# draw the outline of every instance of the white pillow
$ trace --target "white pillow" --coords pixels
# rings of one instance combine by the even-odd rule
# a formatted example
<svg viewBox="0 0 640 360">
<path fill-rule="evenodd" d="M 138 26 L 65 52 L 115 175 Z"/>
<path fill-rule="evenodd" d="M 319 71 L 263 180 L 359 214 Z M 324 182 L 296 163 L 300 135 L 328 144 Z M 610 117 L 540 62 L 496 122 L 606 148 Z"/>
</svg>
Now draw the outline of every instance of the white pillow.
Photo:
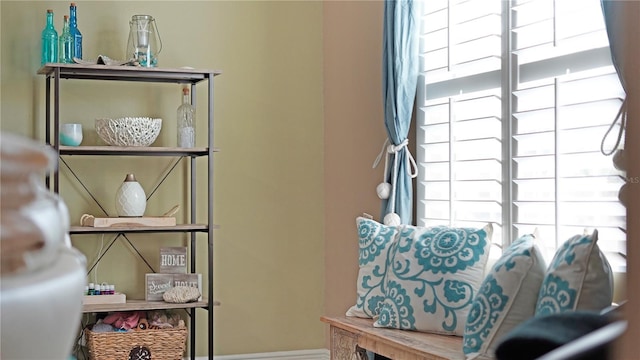
<svg viewBox="0 0 640 360">
<path fill-rule="evenodd" d="M 606 258 L 597 245 L 598 233 L 595 229 L 592 235 L 576 235 L 566 241 L 557 251 L 546 273 L 537 299 L 536 316 L 559 313 L 575 310 L 588 310 L 599 311 L 611 305 L 613 296 L 613 280 L 611 268 Z"/>
<path fill-rule="evenodd" d="M 482 283 L 474 299 L 468 315 L 463 337 L 463 351 L 468 359 L 492 359 L 495 348 L 500 338 L 523 322 L 534 317 L 537 297 L 546 271 L 546 264 L 542 253 L 535 243 L 535 237 L 531 235 L 524 235 L 511 244 L 493 266 Z"/>
<path fill-rule="evenodd" d="M 390 262 L 387 266 L 387 279 L 383 284 L 385 297 L 378 319 L 374 322 L 374 326 L 456 335 L 462 336 L 466 319 L 473 297 L 484 277 L 484 269 L 487 262 L 493 227 L 489 224 L 482 229 L 464 228 L 455 228 L 440 226 L 425 228 L 407 225 L 402 225 L 396 240 L 389 251 Z"/>
<path fill-rule="evenodd" d="M 368 218 L 358 217 L 356 221 L 359 239 L 359 270 L 357 284 L 357 297 L 356 304 L 351 307 L 346 313 L 347 316 L 352 316 L 366 318 L 372 318 L 378 314 L 380 305 L 384 298 L 381 286 L 385 275 L 388 250 L 398 231 L 398 227 L 384 225 Z"/>
</svg>

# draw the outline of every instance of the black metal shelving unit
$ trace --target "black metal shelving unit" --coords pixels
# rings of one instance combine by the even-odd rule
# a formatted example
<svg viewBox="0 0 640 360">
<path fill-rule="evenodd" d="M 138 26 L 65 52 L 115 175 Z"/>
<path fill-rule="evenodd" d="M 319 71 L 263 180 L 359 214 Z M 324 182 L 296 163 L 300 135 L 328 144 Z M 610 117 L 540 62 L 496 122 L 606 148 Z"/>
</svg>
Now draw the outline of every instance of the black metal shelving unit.
<svg viewBox="0 0 640 360">
<path fill-rule="evenodd" d="M 191 223 L 178 225 L 173 227 L 158 227 L 92 228 L 77 226 L 71 226 L 70 234 L 77 235 L 103 233 L 113 233 L 126 238 L 126 233 L 157 232 L 181 232 L 190 234 L 191 248 L 190 256 L 192 273 L 196 272 L 196 258 L 194 249 L 197 248 L 196 233 L 207 233 L 208 273 L 208 296 L 201 301 L 185 305 L 154 303 L 137 300 L 128 301 L 124 304 L 86 305 L 82 312 L 91 312 L 157 309 L 162 308 L 183 308 L 190 314 L 190 359 L 195 360 L 196 321 L 195 312 L 197 308 L 206 309 L 208 316 L 208 358 L 213 359 L 214 306 L 220 304 L 214 300 L 213 287 L 213 243 L 215 226 L 213 222 L 213 155 L 219 150 L 213 147 L 214 101 L 213 103 L 214 77 L 221 74 L 221 71 L 191 69 L 149 68 L 130 66 L 115 66 L 48 63 L 39 69 L 38 74 L 46 76 L 45 94 L 46 102 L 45 114 L 46 120 L 45 140 L 60 156 L 160 156 L 175 157 L 179 160 L 190 159 L 190 205 Z M 173 147 L 135 147 L 89 146 L 70 147 L 59 145 L 60 105 L 60 83 L 61 79 L 78 80 L 95 80 L 131 82 L 188 84 L 191 88 L 191 102 L 195 105 L 197 83 L 206 82 L 208 94 L 207 115 L 207 126 L 208 134 L 206 147 L 188 149 Z M 196 224 L 196 159 L 200 157 L 207 157 L 207 224 Z M 59 170 L 55 169 L 47 178 L 47 186 L 57 193 L 59 192 Z"/>
</svg>

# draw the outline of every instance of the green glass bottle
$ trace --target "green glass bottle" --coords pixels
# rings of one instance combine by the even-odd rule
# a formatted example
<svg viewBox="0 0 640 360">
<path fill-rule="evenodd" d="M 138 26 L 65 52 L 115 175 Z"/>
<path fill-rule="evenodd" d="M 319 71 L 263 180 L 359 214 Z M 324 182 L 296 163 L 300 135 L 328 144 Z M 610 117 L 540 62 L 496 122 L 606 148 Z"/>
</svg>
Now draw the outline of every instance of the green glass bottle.
<svg viewBox="0 0 640 360">
<path fill-rule="evenodd" d="M 61 34 L 59 38 L 59 63 L 73 63 L 74 44 L 74 40 L 72 35 L 71 35 L 69 23 L 69 15 L 64 15 L 63 29 Z"/>
<path fill-rule="evenodd" d="M 46 25 L 42 32 L 41 39 L 42 37 L 41 50 L 41 65 L 48 63 L 54 63 L 58 61 L 58 34 L 54 27 L 54 14 L 52 9 L 48 9 L 47 14 Z"/>
</svg>

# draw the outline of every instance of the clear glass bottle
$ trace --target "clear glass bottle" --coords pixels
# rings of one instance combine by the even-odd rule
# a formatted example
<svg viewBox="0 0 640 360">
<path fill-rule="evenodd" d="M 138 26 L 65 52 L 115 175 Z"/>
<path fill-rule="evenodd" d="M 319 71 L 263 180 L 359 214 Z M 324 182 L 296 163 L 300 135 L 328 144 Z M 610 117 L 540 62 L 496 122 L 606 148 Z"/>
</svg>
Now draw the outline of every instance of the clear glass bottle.
<svg viewBox="0 0 640 360">
<path fill-rule="evenodd" d="M 195 120 L 196 112 L 195 107 L 191 104 L 190 91 L 188 87 L 184 87 L 182 90 L 183 95 L 182 99 L 182 103 L 177 110 L 177 142 L 179 147 L 186 148 L 191 148 L 195 147 Z"/>
<path fill-rule="evenodd" d="M 47 12 L 46 25 L 41 34 L 41 65 L 48 63 L 56 63 L 58 60 L 58 34 L 54 26 L 54 14 L 52 9 L 48 9 Z"/>
<path fill-rule="evenodd" d="M 77 8 L 76 3 L 72 2 L 70 5 L 70 16 L 69 20 L 70 28 L 70 32 L 73 38 L 74 44 L 74 49 L 73 53 L 72 58 L 82 59 L 82 35 L 78 28 L 77 23 Z"/>
<path fill-rule="evenodd" d="M 73 53 L 74 49 L 73 38 L 70 32 L 69 21 L 69 15 L 64 15 L 63 29 L 61 34 L 59 38 L 59 63 L 73 63 Z"/>
</svg>

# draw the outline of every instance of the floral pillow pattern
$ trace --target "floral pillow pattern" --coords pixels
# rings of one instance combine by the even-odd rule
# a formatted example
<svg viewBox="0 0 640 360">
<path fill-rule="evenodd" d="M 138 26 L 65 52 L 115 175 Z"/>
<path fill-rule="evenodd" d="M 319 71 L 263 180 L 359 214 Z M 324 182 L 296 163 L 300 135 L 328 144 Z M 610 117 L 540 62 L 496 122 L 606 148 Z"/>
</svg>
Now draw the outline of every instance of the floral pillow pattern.
<svg viewBox="0 0 640 360">
<path fill-rule="evenodd" d="M 481 285 L 478 292 L 473 300 L 467 319 L 463 337 L 463 351 L 468 359 L 492 359 L 495 347 L 500 338 L 523 322 L 534 316 L 536 307 L 536 301 L 546 270 L 545 260 L 532 235 L 524 235 L 511 244 L 493 266 Z"/>
<path fill-rule="evenodd" d="M 391 245 L 387 267 L 386 281 L 381 284 L 385 296 L 377 319 L 373 326 L 456 335 L 462 335 L 466 318 L 474 295 L 483 279 L 493 227 L 489 224 L 483 228 L 456 228 L 441 226 L 425 228 L 407 225 L 401 226 L 395 242 Z"/>
<path fill-rule="evenodd" d="M 356 219 L 359 241 L 359 270 L 357 284 L 357 297 L 356 304 L 347 311 L 346 315 L 365 318 L 371 318 L 378 315 L 380 306 L 384 298 L 382 290 L 382 283 L 385 277 L 388 251 L 398 231 L 397 227 L 384 225 L 368 218 L 359 217 Z"/>
<path fill-rule="evenodd" d="M 576 235 L 566 241 L 557 251 L 546 273 L 537 299 L 536 316 L 560 313 L 575 310 L 588 310 L 599 311 L 611 305 L 613 294 L 613 281 L 611 268 L 606 258 L 597 245 L 598 233 L 596 229 L 592 235 Z"/>
</svg>

